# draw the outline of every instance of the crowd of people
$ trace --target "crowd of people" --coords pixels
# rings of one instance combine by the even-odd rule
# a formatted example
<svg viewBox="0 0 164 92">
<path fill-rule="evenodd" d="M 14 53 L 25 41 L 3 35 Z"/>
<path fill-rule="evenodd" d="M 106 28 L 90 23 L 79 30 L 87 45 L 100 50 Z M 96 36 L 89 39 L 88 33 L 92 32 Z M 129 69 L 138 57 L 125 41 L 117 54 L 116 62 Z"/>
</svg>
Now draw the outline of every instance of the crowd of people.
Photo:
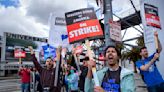
<svg viewBox="0 0 164 92">
<path fill-rule="evenodd" d="M 75 55 L 76 57 L 77 56 L 77 60 L 83 62 L 83 63 L 84 64 L 80 65 L 80 70 L 78 69 L 77 64 L 73 65 L 68 63 L 62 63 L 68 60 L 66 59 L 68 58 L 63 59 L 61 55 L 62 48 L 61 47 L 57 48 L 56 53 L 56 58 L 54 59 L 50 57 L 46 59 L 45 66 L 47 67 L 42 67 L 38 62 L 35 56 L 35 52 L 31 46 L 29 46 L 29 49 L 31 53 L 32 60 L 34 64 L 35 68 L 31 69 L 29 69 L 26 67 L 20 67 L 18 75 L 19 74 L 21 77 L 22 82 L 21 89 L 22 87 L 22 92 L 30 92 L 30 72 L 35 72 L 35 78 L 38 83 L 37 84 L 37 90 L 34 92 L 88 92 L 135 92 L 136 90 L 134 75 L 132 71 L 127 69 L 120 66 L 119 67 L 119 63 L 121 56 L 121 54 L 119 50 L 114 46 L 107 46 L 104 52 L 105 61 L 104 66 L 103 68 L 97 71 L 98 83 L 99 81 L 100 85 L 95 87 L 95 83 L 93 79 L 92 68 L 96 66 L 96 63 L 93 59 L 92 61 L 86 53 L 83 58 L 79 59 L 78 57 L 79 55 Z M 137 68 L 139 69 L 144 81 L 147 86 L 148 92 L 164 92 L 164 81 L 156 65 L 160 53 L 162 49 L 159 41 L 158 50 L 153 55 L 149 56 L 146 47 L 141 48 L 140 50 L 141 60 L 138 60 L 136 63 Z M 73 54 L 76 54 L 75 51 L 72 51 L 72 57 L 74 56 Z M 158 34 L 157 33 L 153 34 L 158 38 Z M 70 62 L 75 62 L 75 59 L 71 59 L 72 61 Z"/>
</svg>

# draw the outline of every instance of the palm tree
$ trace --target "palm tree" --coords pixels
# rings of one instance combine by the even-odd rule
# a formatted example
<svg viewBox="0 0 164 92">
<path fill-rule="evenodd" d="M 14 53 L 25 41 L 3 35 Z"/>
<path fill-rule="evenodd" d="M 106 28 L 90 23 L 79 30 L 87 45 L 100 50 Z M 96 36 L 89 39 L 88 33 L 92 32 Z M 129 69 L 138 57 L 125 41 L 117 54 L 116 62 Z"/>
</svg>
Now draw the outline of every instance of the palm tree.
<svg viewBox="0 0 164 92">
<path fill-rule="evenodd" d="M 134 65 L 134 72 L 138 72 L 136 71 L 136 67 L 135 63 L 139 58 L 140 60 L 140 54 L 139 56 L 140 48 L 144 46 L 144 40 L 143 36 L 142 36 L 138 38 L 136 42 L 136 44 L 139 46 L 135 47 L 137 46 L 133 47 L 132 48 L 131 50 L 127 50 L 122 52 L 122 60 L 130 59 L 128 60 L 133 61 Z"/>
</svg>

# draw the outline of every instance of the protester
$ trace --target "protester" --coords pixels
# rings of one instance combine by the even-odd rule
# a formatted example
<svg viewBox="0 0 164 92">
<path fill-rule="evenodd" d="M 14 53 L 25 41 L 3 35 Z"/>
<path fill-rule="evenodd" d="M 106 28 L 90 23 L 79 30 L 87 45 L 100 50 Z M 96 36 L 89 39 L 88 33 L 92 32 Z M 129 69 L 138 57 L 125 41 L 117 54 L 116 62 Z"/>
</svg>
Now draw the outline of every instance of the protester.
<svg viewBox="0 0 164 92">
<path fill-rule="evenodd" d="M 20 68 L 18 73 L 21 78 L 21 86 L 22 92 L 31 92 L 29 91 L 30 83 L 30 69 L 28 69 L 28 66 L 23 67 L 25 68 L 21 67 Z"/>
<path fill-rule="evenodd" d="M 70 71 L 66 74 L 65 79 L 67 81 L 68 85 L 68 89 L 69 91 L 67 92 L 78 92 L 78 74 L 75 73 L 76 71 L 74 67 L 71 67 Z"/>
<path fill-rule="evenodd" d="M 116 47 L 112 46 L 108 46 L 105 50 L 105 51 L 104 55 L 106 60 L 107 66 L 102 69 L 98 71 L 97 72 L 98 79 L 100 84 L 100 86 L 94 86 L 92 79 L 92 70 L 91 72 L 92 67 L 96 65 L 94 61 L 92 60 L 91 59 L 88 63 L 88 71 L 87 76 L 85 82 L 85 92 L 116 92 L 135 92 L 134 76 L 132 71 L 126 69 L 119 66 L 119 58 L 120 54 Z"/>
<path fill-rule="evenodd" d="M 61 48 L 58 48 L 56 52 L 56 61 L 55 63 L 51 58 L 47 58 L 46 63 L 46 68 L 43 68 L 38 62 L 36 58 L 32 47 L 30 46 L 29 45 L 29 49 L 31 53 L 32 59 L 33 62 L 40 75 L 40 79 L 43 90 L 48 90 L 50 92 L 60 92 L 61 88 L 61 84 L 58 82 L 57 86 L 54 86 L 55 74 L 55 69 L 57 69 L 53 66 L 57 63 L 56 62 L 58 62 L 60 63 L 60 59 Z M 60 64 L 59 65 L 59 71 L 60 69 Z"/>
<path fill-rule="evenodd" d="M 70 75 L 71 66 L 69 65 L 68 65 L 64 68 L 66 68 L 65 72 L 64 76 L 65 74 L 64 85 L 65 83 L 66 92 L 70 91 L 68 89 L 68 82 L 66 78 L 66 76 Z"/>
<path fill-rule="evenodd" d="M 78 86 L 79 86 L 80 92 L 84 92 L 84 89 L 85 79 L 87 75 L 88 67 L 88 63 L 87 62 L 89 61 L 89 57 L 85 56 L 85 58 L 81 59 L 80 59 L 83 63 L 84 64 L 80 66 L 80 69 L 81 73 L 79 77 L 80 78 Z"/>
<path fill-rule="evenodd" d="M 35 88 L 34 86 L 34 91 L 41 92 L 43 92 L 43 88 L 42 88 L 40 80 L 40 76 L 38 72 L 34 66 L 31 70 L 34 75 L 33 75 L 35 79 L 33 80 L 34 84 Z"/>
<path fill-rule="evenodd" d="M 158 38 L 158 34 L 159 33 L 155 32 L 154 35 L 155 36 L 157 37 L 159 44 L 158 43 L 158 48 L 157 52 L 156 52 L 152 55 L 148 56 L 148 52 L 146 47 L 142 47 L 140 50 L 141 60 L 140 60 L 136 62 L 136 66 L 139 68 L 140 72 L 143 76 L 143 79 L 145 83 L 146 83 L 148 87 L 148 91 L 151 92 L 164 92 L 164 81 L 161 75 L 158 70 L 157 66 L 156 65 L 157 62 L 156 62 L 159 57 L 160 53 L 162 50 L 162 48 L 160 42 Z"/>
</svg>

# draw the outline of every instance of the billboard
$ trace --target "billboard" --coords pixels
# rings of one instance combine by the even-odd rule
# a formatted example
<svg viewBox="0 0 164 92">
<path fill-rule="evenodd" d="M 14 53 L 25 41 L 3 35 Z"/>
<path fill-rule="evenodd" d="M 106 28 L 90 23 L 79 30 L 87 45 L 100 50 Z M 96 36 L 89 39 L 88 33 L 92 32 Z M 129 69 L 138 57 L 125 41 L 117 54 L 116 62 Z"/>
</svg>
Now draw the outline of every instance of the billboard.
<svg viewBox="0 0 164 92">
<path fill-rule="evenodd" d="M 46 40 L 45 38 L 41 38 L 35 37 L 24 35 L 9 33 L 5 33 L 6 41 L 5 56 L 5 60 L 10 61 L 18 61 L 19 58 L 17 57 L 23 57 L 22 60 L 23 61 L 31 61 L 31 56 L 29 51 L 28 46 L 32 46 L 35 50 L 38 54 L 39 52 L 39 58 L 40 60 L 38 61 L 43 61 L 44 59 L 43 60 L 42 49 L 42 45 L 45 44 L 46 44 Z M 21 50 L 21 54 L 20 52 Z"/>
<path fill-rule="evenodd" d="M 100 25 L 98 20 L 97 19 L 96 15 L 93 9 L 94 8 L 86 8 L 78 10 L 77 10 L 70 12 L 65 13 L 66 22 L 67 26 L 68 37 L 69 39 L 69 43 L 73 43 L 88 38 L 98 37 L 103 35 L 103 32 Z"/>
</svg>

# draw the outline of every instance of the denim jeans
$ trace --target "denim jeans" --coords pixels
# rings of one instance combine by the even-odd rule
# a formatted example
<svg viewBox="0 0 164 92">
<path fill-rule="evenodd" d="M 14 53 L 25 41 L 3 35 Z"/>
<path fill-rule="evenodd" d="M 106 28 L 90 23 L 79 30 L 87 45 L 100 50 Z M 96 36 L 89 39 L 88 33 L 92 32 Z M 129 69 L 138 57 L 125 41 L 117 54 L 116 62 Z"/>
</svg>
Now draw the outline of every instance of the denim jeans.
<svg viewBox="0 0 164 92">
<path fill-rule="evenodd" d="M 30 84 L 28 83 L 22 83 L 21 88 L 22 88 L 22 92 L 29 92 L 29 88 Z"/>
<path fill-rule="evenodd" d="M 160 84 L 154 86 L 148 87 L 148 92 L 164 92 L 164 82 Z"/>
</svg>

